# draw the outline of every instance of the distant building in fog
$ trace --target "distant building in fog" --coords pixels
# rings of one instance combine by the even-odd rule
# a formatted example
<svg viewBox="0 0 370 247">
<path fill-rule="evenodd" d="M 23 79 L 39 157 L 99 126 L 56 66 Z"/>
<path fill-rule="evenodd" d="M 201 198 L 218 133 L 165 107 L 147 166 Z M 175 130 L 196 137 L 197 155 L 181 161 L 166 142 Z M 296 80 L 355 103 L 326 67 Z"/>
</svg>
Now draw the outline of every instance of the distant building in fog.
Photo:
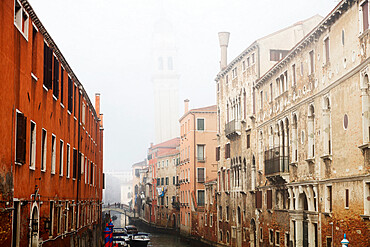
<svg viewBox="0 0 370 247">
<path fill-rule="evenodd" d="M 178 136 L 179 129 L 178 124 L 178 101 L 179 75 L 176 70 L 176 55 L 177 51 L 172 26 L 167 20 L 161 19 L 155 24 L 153 36 L 153 70 L 152 79 L 154 86 L 155 114 L 155 143 L 160 143 L 169 140 Z"/>
</svg>

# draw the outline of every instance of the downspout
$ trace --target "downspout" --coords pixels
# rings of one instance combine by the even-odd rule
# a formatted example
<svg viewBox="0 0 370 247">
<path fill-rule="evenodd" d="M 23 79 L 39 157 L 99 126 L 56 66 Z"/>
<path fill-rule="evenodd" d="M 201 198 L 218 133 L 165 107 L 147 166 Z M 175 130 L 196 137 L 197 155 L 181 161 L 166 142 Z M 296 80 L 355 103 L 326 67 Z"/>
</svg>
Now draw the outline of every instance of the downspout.
<svg viewBox="0 0 370 247">
<path fill-rule="evenodd" d="M 79 202 L 78 204 L 80 186 L 81 174 L 81 170 L 80 172 L 81 167 L 80 148 L 80 140 L 81 142 L 80 135 L 80 128 L 81 122 L 80 124 L 81 114 L 81 95 L 80 86 L 78 92 L 78 96 L 79 98 L 78 101 L 78 105 L 79 103 L 78 110 L 78 138 L 77 157 L 78 161 L 77 162 L 78 167 L 77 168 L 77 191 L 76 202 L 75 204 L 77 205 L 76 216 L 76 228 L 77 230 L 77 225 L 79 213 Z"/>
</svg>

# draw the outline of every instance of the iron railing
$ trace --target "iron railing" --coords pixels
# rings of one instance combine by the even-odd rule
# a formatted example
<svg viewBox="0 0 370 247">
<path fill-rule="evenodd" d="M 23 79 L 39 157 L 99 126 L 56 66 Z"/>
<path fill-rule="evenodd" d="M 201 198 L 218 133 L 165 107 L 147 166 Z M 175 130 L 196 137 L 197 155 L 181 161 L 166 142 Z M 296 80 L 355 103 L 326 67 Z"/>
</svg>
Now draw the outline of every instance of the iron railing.
<svg viewBox="0 0 370 247">
<path fill-rule="evenodd" d="M 288 172 L 289 170 L 289 156 L 284 154 L 281 154 L 280 149 L 284 150 L 285 149 L 286 151 L 286 147 L 280 148 L 281 147 L 276 147 L 265 151 L 264 164 L 265 162 L 265 174 L 266 176 L 273 175 L 277 175 L 280 173 Z"/>
</svg>

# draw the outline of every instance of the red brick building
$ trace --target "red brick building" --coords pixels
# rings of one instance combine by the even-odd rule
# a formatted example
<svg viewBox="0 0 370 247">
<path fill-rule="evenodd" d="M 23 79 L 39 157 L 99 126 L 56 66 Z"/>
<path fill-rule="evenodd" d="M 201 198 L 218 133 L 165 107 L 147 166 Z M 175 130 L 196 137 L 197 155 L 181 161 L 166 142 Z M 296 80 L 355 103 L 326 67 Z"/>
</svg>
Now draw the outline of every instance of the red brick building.
<svg viewBox="0 0 370 247">
<path fill-rule="evenodd" d="M 0 246 L 78 246 L 84 244 L 88 246 L 98 246 L 101 233 L 101 206 L 103 182 L 103 135 L 102 116 L 99 109 L 100 95 L 96 94 L 95 109 L 85 90 L 53 40 L 29 4 L 27 0 L 2 0 L 0 4 L 1 27 L 0 34 L 0 124 L 2 131 L 0 142 L 1 149 L 0 154 L 0 240 Z"/>
</svg>

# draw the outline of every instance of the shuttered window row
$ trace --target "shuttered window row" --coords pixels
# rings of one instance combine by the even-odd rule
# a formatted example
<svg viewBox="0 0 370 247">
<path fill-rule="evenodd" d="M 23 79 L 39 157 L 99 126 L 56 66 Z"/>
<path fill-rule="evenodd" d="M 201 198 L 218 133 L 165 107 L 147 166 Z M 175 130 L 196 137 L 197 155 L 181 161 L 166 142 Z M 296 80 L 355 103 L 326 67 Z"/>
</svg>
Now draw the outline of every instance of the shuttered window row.
<svg viewBox="0 0 370 247">
<path fill-rule="evenodd" d="M 44 42 L 44 60 L 43 69 L 44 67 L 43 82 L 44 86 L 48 89 L 52 89 L 52 63 L 53 53 L 51 48 Z"/>
</svg>

